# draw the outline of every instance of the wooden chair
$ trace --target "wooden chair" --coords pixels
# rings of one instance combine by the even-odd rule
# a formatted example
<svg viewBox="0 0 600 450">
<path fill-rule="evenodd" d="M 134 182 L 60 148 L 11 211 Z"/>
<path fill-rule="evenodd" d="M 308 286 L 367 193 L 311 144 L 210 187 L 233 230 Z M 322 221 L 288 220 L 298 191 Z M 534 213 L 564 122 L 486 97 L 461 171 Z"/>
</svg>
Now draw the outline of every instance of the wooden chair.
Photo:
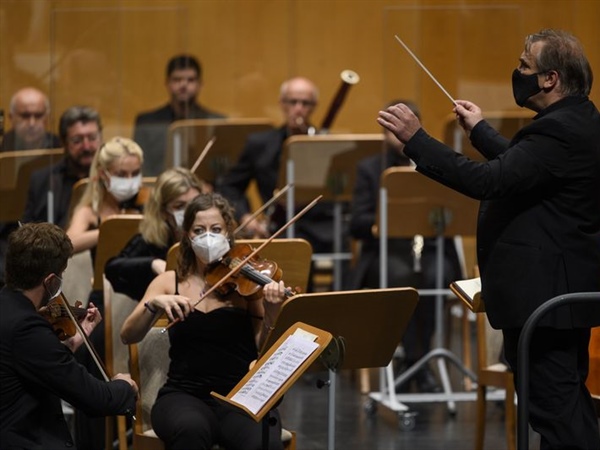
<svg viewBox="0 0 600 450">
<path fill-rule="evenodd" d="M 0 222 L 14 222 L 21 219 L 23 215 L 27 199 L 27 195 L 29 187 L 29 179 L 34 171 L 52 164 L 61 159 L 64 153 L 64 149 L 43 149 L 39 150 L 25 150 L 5 152 L 0 152 L 0 203 L 2 206 L 0 209 Z"/>
<path fill-rule="evenodd" d="M 136 408 L 136 420 L 133 426 L 133 450 L 164 450 L 164 444 L 156 435 L 151 426 L 150 413 L 158 392 L 166 380 L 170 360 L 168 356 L 169 342 L 169 333 L 162 333 L 163 324 L 152 328 L 140 343 L 129 345 L 129 354 L 130 372 L 132 377 L 138 385 L 139 390 Z"/>
<path fill-rule="evenodd" d="M 492 330 L 487 319 L 487 315 L 480 312 L 477 316 L 478 366 L 477 399 L 476 401 L 477 411 L 475 445 L 475 450 L 481 450 L 485 448 L 484 443 L 486 419 L 486 392 L 488 387 L 496 387 L 506 390 L 504 403 L 505 409 L 505 427 L 508 450 L 516 450 L 516 419 L 515 392 L 513 374 L 505 364 L 498 362 L 498 355 L 491 355 L 488 350 L 493 347 L 497 349 L 501 348 L 502 336 L 497 330 Z M 496 334 L 496 345 L 490 345 L 492 334 Z"/>
<path fill-rule="evenodd" d="M 104 266 L 110 258 L 117 255 L 124 247 L 132 236 L 138 232 L 142 215 L 136 214 L 132 215 L 120 215 L 112 216 L 101 223 L 94 267 L 94 274 L 91 289 L 103 291 L 104 303 L 104 312 L 103 317 L 105 329 L 105 365 L 109 374 L 113 375 L 120 372 L 128 372 L 126 347 L 121 344 L 119 335 L 121 327 L 125 319 L 134 308 L 136 303 L 128 297 L 121 294 L 114 293 L 110 284 L 104 277 Z M 127 450 L 127 442 L 126 433 L 127 429 L 125 416 L 117 416 L 117 435 L 120 450 Z M 113 417 L 106 417 L 106 450 L 112 450 L 114 435 L 114 421 Z"/>
</svg>

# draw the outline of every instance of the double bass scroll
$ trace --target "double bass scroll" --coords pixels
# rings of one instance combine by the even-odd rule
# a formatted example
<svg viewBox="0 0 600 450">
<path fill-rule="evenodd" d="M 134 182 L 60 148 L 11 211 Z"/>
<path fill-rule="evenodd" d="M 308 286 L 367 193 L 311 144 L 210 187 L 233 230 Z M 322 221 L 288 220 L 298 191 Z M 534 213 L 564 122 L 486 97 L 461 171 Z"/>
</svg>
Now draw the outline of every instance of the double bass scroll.
<svg viewBox="0 0 600 450">
<path fill-rule="evenodd" d="M 342 81 L 325 117 L 321 125 L 320 133 L 326 134 L 330 128 L 345 99 L 345 98 L 351 87 L 359 82 L 360 78 L 358 74 L 351 70 L 343 70 L 340 75 Z"/>
</svg>

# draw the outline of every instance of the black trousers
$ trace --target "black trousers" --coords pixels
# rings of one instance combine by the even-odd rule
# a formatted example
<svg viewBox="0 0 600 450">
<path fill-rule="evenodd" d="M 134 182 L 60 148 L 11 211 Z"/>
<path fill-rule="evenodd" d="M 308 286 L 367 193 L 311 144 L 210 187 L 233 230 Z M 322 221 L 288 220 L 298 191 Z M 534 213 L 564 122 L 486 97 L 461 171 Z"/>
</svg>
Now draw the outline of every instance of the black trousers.
<svg viewBox="0 0 600 450">
<path fill-rule="evenodd" d="M 229 450 L 262 450 L 262 423 L 258 423 L 245 413 L 214 398 L 201 399 L 180 391 L 172 391 L 167 393 L 160 393 L 152 409 L 151 417 L 153 429 L 164 443 L 167 450 L 209 450 L 217 443 Z M 273 424 L 269 429 L 269 450 L 282 450 L 280 417 L 276 409 L 270 412 Z"/>
<path fill-rule="evenodd" d="M 541 435 L 541 450 L 575 449 L 580 450 L 600 450 L 600 436 L 595 408 L 585 383 L 589 368 L 589 351 L 590 329 L 572 329 L 562 330 L 541 327 L 534 331 L 531 342 L 530 355 L 530 406 L 529 417 L 531 427 Z M 517 349 L 521 329 L 503 329 L 506 358 L 514 372 L 516 381 L 518 380 Z M 520 387 L 517 383 L 515 391 L 520 392 Z"/>
</svg>

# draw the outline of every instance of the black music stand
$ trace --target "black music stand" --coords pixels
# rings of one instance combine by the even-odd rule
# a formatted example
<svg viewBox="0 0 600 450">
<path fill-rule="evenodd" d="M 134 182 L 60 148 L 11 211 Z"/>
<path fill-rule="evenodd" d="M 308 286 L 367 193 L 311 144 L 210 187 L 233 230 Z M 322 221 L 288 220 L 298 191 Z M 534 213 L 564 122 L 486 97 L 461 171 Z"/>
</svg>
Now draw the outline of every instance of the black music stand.
<svg viewBox="0 0 600 450">
<path fill-rule="evenodd" d="M 269 130 L 274 127 L 269 119 L 205 119 L 183 120 L 173 122 L 168 130 L 167 151 L 165 157 L 165 167 L 186 167 L 191 168 L 209 141 L 214 137 L 216 140 L 195 173 L 198 177 L 214 186 L 218 184 L 220 180 L 238 160 L 249 134 Z"/>
<path fill-rule="evenodd" d="M 476 375 L 464 366 L 456 356 L 443 346 L 444 327 L 443 322 L 443 295 L 450 292 L 444 285 L 444 238 L 459 235 L 475 235 L 478 202 L 454 191 L 416 172 L 413 168 L 403 167 L 385 169 L 381 176 L 380 198 L 376 225 L 380 240 L 380 288 L 387 288 L 387 238 L 392 237 L 411 238 L 418 234 L 436 238 L 436 288 L 432 290 L 419 290 L 420 294 L 435 295 L 435 344 L 433 349 L 392 382 L 388 372 L 387 384 L 392 396 L 396 387 L 413 376 L 431 359 L 437 359 L 440 376 L 444 390 L 442 394 L 407 394 L 394 396 L 399 401 L 447 401 L 450 412 L 455 412 L 455 400 L 470 400 L 472 396 L 452 393 L 445 361 L 449 360 L 469 378 L 476 380 Z"/>
<path fill-rule="evenodd" d="M 323 293 L 302 294 L 292 297 L 284 302 L 276 320 L 274 329 L 270 333 L 263 347 L 262 352 L 270 348 L 295 322 L 302 322 L 327 331 L 334 337 L 335 346 L 330 346 L 318 363 L 313 364 L 315 369 L 328 369 L 329 375 L 328 450 L 335 449 L 335 402 L 336 374 L 339 370 L 375 367 L 383 367 L 391 361 L 395 350 L 400 342 L 418 301 L 418 294 L 413 288 L 394 288 L 390 289 L 346 291 Z M 377 332 L 373 332 L 373 326 L 377 326 Z"/>
<path fill-rule="evenodd" d="M 356 173 L 356 165 L 364 158 L 381 152 L 383 147 L 383 137 L 379 134 L 340 134 L 338 135 L 305 135 L 293 136 L 285 141 L 281 161 L 278 183 L 279 188 L 289 184 L 293 187 L 287 191 L 286 201 L 287 220 L 291 219 L 295 212 L 295 205 L 307 204 L 319 195 L 323 195 L 321 202 L 329 201 L 333 203 L 333 254 L 316 254 L 313 259 L 332 259 L 334 263 L 334 290 L 342 290 L 342 260 L 350 258 L 350 253 L 343 253 L 343 227 L 342 223 L 343 205 L 351 202 Z M 287 237 L 294 237 L 294 224 L 287 229 Z"/>
</svg>

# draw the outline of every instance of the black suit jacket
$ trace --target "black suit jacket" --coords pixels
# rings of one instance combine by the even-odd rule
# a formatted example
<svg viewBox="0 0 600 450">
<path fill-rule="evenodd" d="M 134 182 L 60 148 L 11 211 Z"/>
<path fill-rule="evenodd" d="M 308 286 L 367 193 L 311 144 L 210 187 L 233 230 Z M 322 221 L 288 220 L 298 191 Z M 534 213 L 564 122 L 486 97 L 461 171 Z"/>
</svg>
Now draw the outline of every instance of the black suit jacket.
<svg viewBox="0 0 600 450">
<path fill-rule="evenodd" d="M 54 194 L 53 201 L 53 222 L 64 229 L 68 224 L 68 217 L 73 185 L 80 179 L 68 172 L 67 167 L 66 158 L 63 157 L 58 163 L 38 170 L 33 173 L 30 180 L 25 210 L 23 217 L 23 222 L 40 222 L 48 220 L 48 192 L 51 188 Z"/>
<path fill-rule="evenodd" d="M 481 163 L 469 160 L 429 136 L 421 128 L 408 143 L 404 152 L 415 161 L 420 172 L 466 195 L 482 200 L 478 219 L 477 248 L 482 280 L 482 295 L 490 322 L 496 328 L 521 327 L 534 310 L 549 299 L 560 294 L 600 290 L 600 249 L 597 241 L 600 230 L 600 114 L 591 101 L 581 97 L 569 97 L 556 102 L 538 114 L 530 124 L 519 130 L 510 142 L 501 136 L 483 120 L 471 132 L 471 142 L 489 161 Z M 564 306 L 550 314 L 540 324 L 561 328 L 600 326 L 600 305 Z"/>
<path fill-rule="evenodd" d="M 135 410 L 135 395 L 129 384 L 122 380 L 104 382 L 90 375 L 84 367 L 77 363 L 71 351 L 57 339 L 48 321 L 39 314 L 29 299 L 19 292 L 5 287 L 0 292 L 0 448 L 38 450 L 73 449 L 73 443 L 62 411 L 61 398 L 89 415 L 116 415 Z"/>
<path fill-rule="evenodd" d="M 166 260 L 169 248 L 176 242 L 172 241 L 165 247 L 160 247 L 146 241 L 140 233 L 138 233 L 130 239 L 123 250 L 116 256 L 108 260 L 105 266 L 105 276 L 110 282 L 115 292 L 124 293 L 133 299 L 138 301 L 142 299 L 148 286 L 156 276 L 152 268 L 152 261 L 155 259 L 161 259 Z"/>
<path fill-rule="evenodd" d="M 0 152 L 8 151 L 23 150 L 24 146 L 23 142 L 20 142 L 15 133 L 14 129 L 10 129 L 4 136 L 0 145 Z M 37 149 L 45 149 L 62 148 L 59 137 L 54 134 L 46 132 L 44 137 L 43 142 Z"/>
<path fill-rule="evenodd" d="M 192 105 L 185 117 L 177 117 L 171 105 L 168 104 L 158 109 L 140 114 L 135 118 L 134 135 L 133 140 L 141 147 L 144 153 L 144 161 L 142 171 L 145 177 L 157 176 L 168 167 L 165 167 L 165 158 L 167 147 L 168 128 L 171 123 L 177 120 L 184 119 L 215 119 L 226 118 L 222 114 L 211 111 L 197 104 Z"/>
</svg>

